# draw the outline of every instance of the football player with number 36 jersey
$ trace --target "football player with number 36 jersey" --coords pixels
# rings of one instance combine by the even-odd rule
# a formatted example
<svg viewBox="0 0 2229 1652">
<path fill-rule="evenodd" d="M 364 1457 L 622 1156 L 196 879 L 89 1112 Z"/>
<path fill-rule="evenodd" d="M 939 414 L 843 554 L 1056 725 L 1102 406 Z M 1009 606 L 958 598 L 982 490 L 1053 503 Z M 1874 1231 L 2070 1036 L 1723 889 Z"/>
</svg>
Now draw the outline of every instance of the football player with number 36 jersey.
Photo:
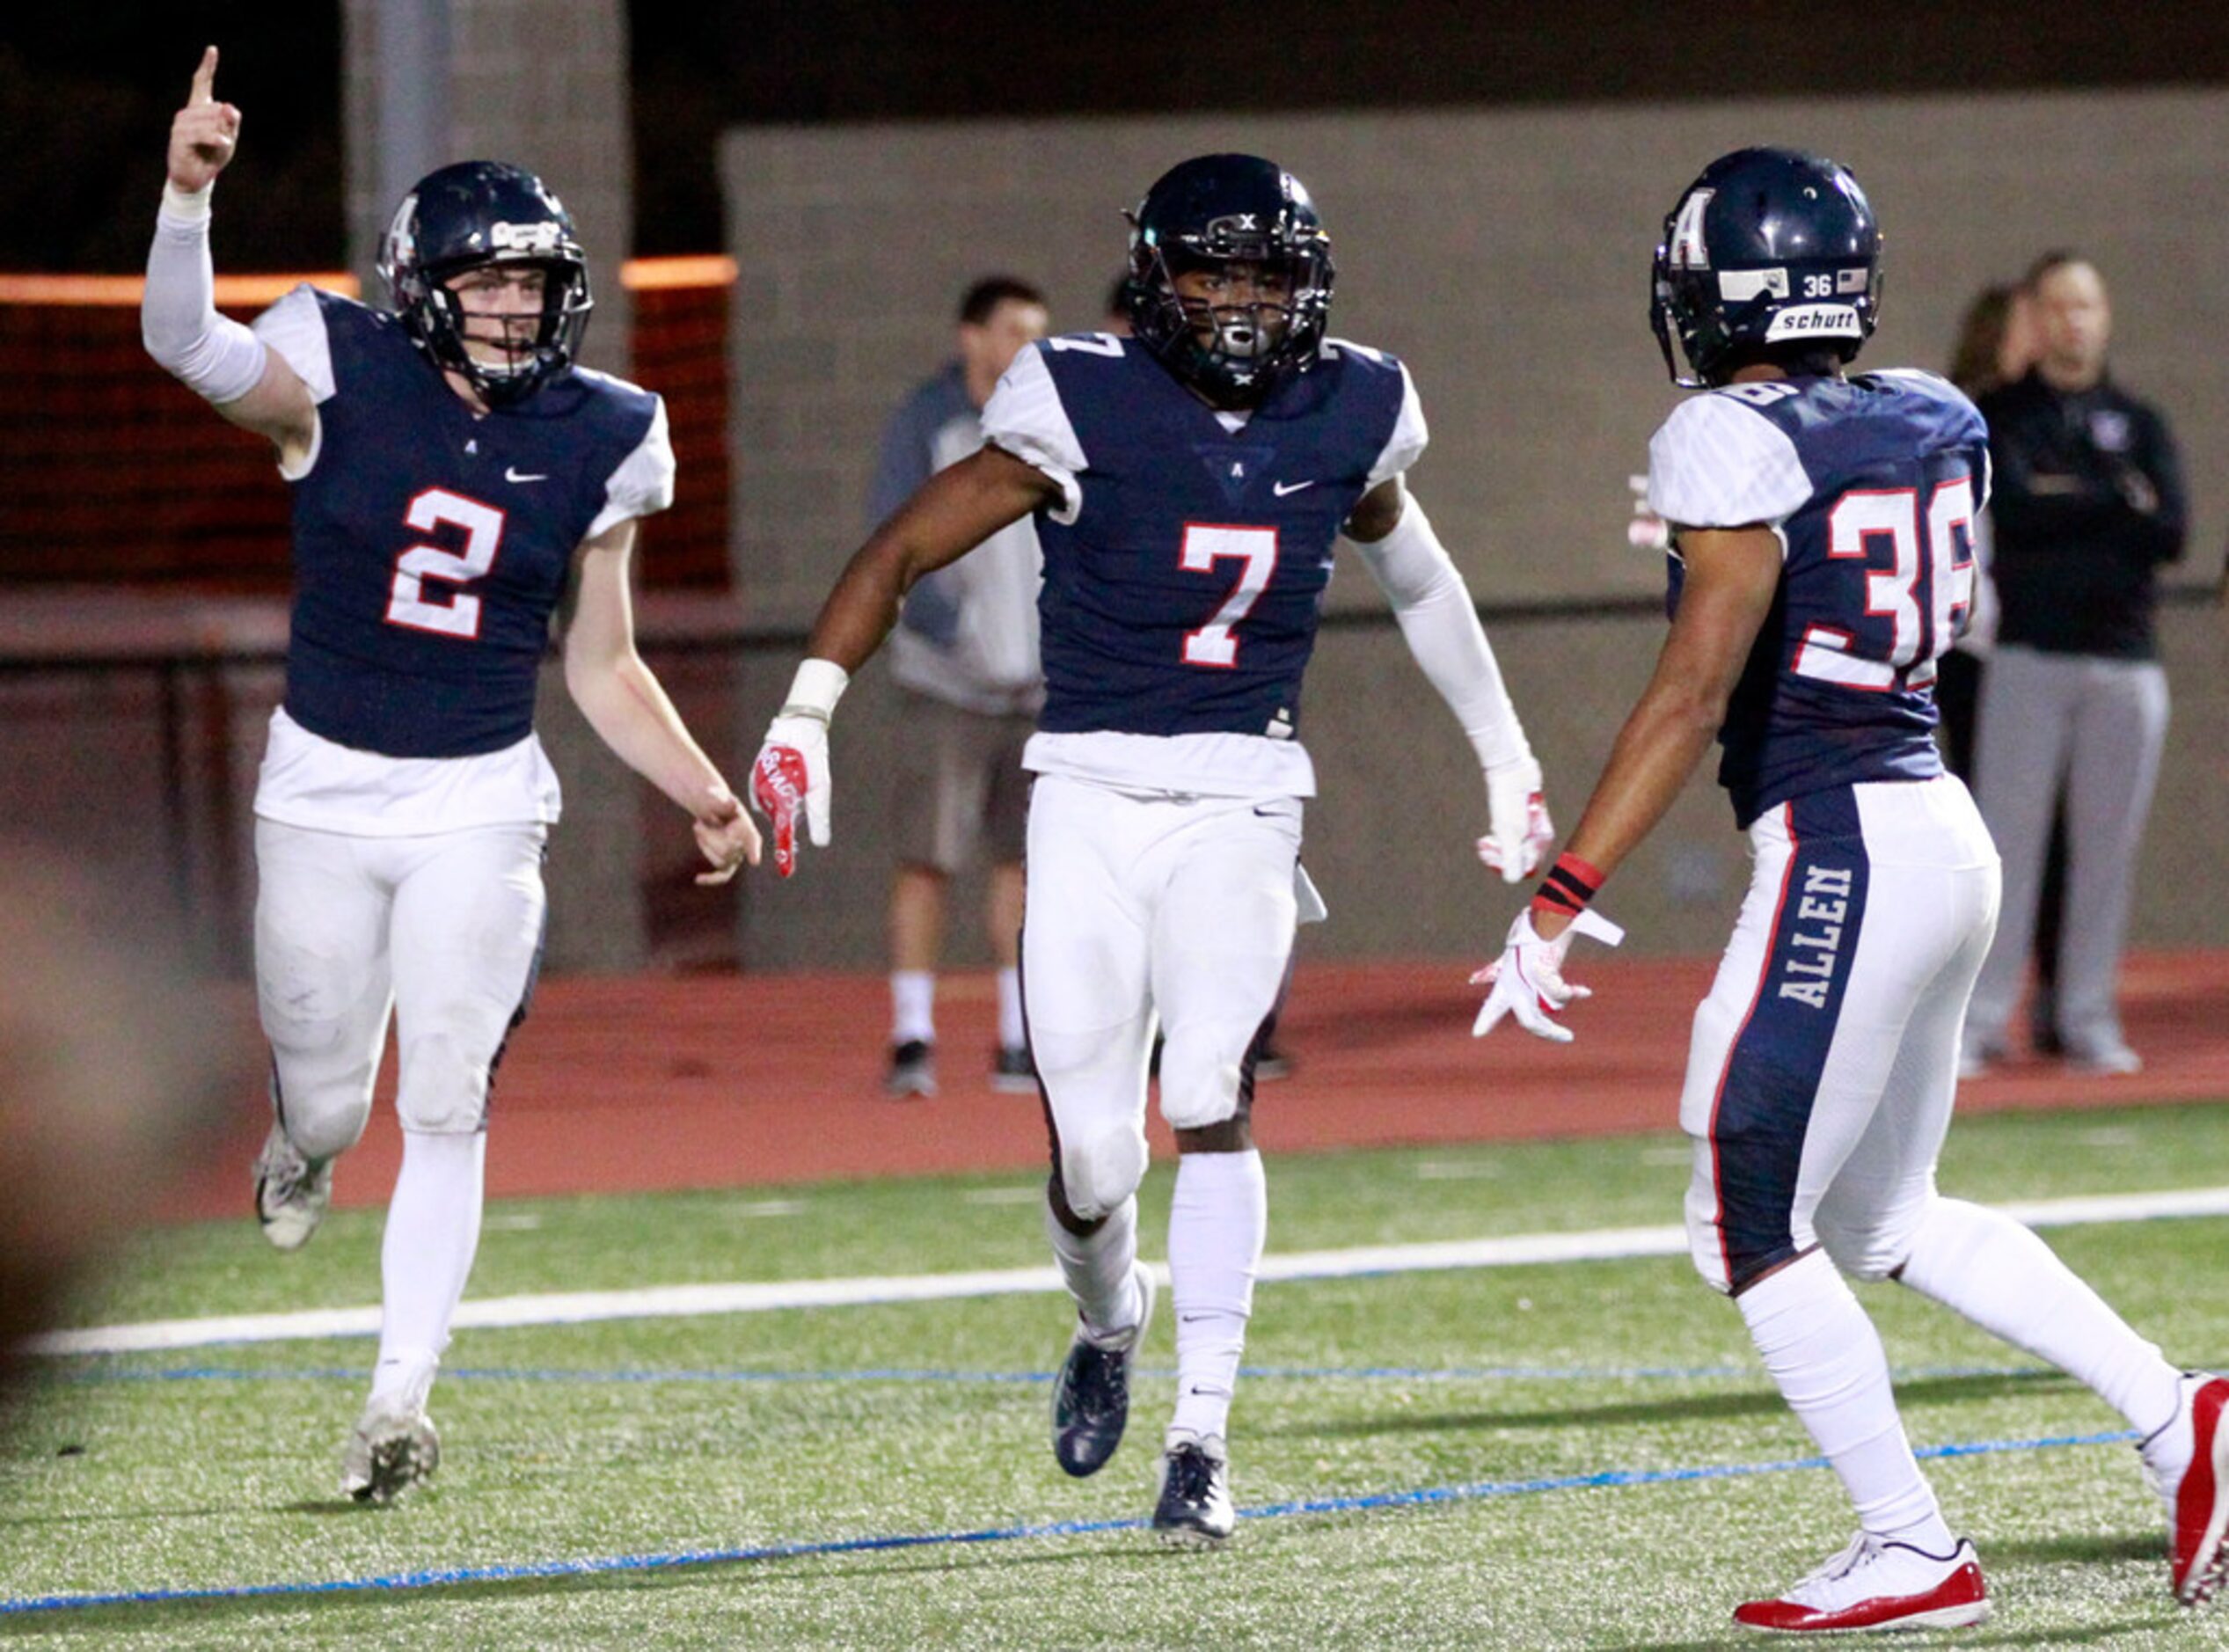
<svg viewBox="0 0 2229 1652">
<path fill-rule="evenodd" d="M 1094 1473 L 1116 1449 L 1127 1418 L 1129 1373 L 1153 1301 L 1153 1278 L 1137 1259 L 1135 1192 L 1146 1165 L 1146 1066 L 1157 1018 L 1165 1034 L 1161 1106 L 1181 1151 L 1167 1246 L 1175 1305 L 1179 1400 L 1165 1443 L 1155 1526 L 1174 1541 L 1217 1541 L 1233 1526 L 1226 1471 L 1228 1414 L 1265 1232 L 1267 1194 L 1250 1128 L 1253 1058 L 1313 893 L 1298 870 L 1303 807 L 1315 780 L 1300 735 L 1303 682 L 1337 541 L 1343 533 L 1389 596 L 1413 654 L 1469 736 L 1483 769 L 1490 831 L 1480 852 L 1514 881 L 1533 866 L 1550 835 L 1538 773 L 1461 577 L 1401 479 L 1425 448 L 1426 427 L 1407 369 L 1388 355 L 1324 336 L 1334 277 L 1329 238 L 1299 181 L 1261 157 L 1214 154 L 1183 162 L 1155 183 L 1134 215 L 1127 297 L 1134 335 L 1074 334 L 1025 347 L 984 410 L 985 450 L 934 477 L 869 538 L 831 594 L 752 774 L 752 796 L 771 818 L 778 867 L 791 869 L 800 815 L 815 844 L 829 837 L 828 720 L 849 678 L 886 636 L 907 586 L 1033 512 L 1046 564 L 1040 606 L 1047 701 L 1024 762 L 1033 772 L 1021 970 L 1027 1027 L 1053 1139 L 1047 1228 L 1080 1321 L 1054 1395 L 1054 1451 L 1067 1473 Z"/>
<path fill-rule="evenodd" d="M 2193 1605 L 2219 1585 L 2229 1499 L 2229 1380 L 2178 1372 L 2017 1221 L 1935 1191 L 1935 1163 L 1951 1115 L 1962 1021 L 1998 916 L 1999 857 L 1963 785 L 1943 771 L 1932 741 L 1934 662 L 1962 629 L 1972 591 L 1973 523 L 1989 492 L 1986 430 L 1970 403 L 1948 384 L 1920 372 L 1844 373 L 1878 320 L 1880 233 L 1863 191 L 1841 165 L 1793 150 L 1745 150 L 1720 158 L 1680 195 L 1655 256 L 1654 322 L 1675 383 L 1706 392 L 1681 403 L 1652 440 L 1648 503 L 1673 531 L 1670 635 L 1568 846 L 1511 930 L 1477 1030 L 1511 1014 L 1527 1031 L 1568 1041 L 1553 1012 L 1584 993 L 1561 976 L 1570 938 L 1603 923 L 1589 903 L 1668 808 L 1715 734 L 1721 779 L 1754 851 L 1753 880 L 1711 990 L 1696 1014 L 1680 1118 L 1695 1147 L 1686 1213 L 1695 1266 L 1736 1302 L 1770 1374 L 1843 1481 L 1861 1527 L 1852 1545 L 1781 1596 L 1741 1605 L 1736 1620 L 1753 1629 L 1805 1632 L 1960 1626 L 1986 1618 L 1991 1606 L 1972 1545 L 1954 1536 L 1905 1440 L 1880 1341 L 1844 1278 L 1894 1279 L 2082 1380 L 2143 1432 L 2142 1463 L 2167 1502 L 2174 1592 Z"/>
<path fill-rule="evenodd" d="M 282 1250 L 306 1243 L 328 1206 L 333 1162 L 362 1132 L 391 1014 L 398 1012 L 403 1157 L 383 1239 L 384 1317 L 371 1395 L 343 1454 L 343 1490 L 383 1503 L 434 1470 L 440 1445 L 425 1403 L 478 1245 L 489 1090 L 506 1037 L 524 1015 L 539 961 L 545 910 L 540 864 L 559 791 L 531 724 L 552 617 L 563 609 L 567 688 L 599 736 L 691 815 L 714 883 L 759 856 L 756 830 L 634 651 L 627 571 L 637 521 L 670 501 L 674 464 L 658 398 L 573 363 L 590 305 L 587 266 L 568 214 L 534 175 L 497 162 L 462 162 L 421 179 L 396 213 L 381 259 L 398 313 L 298 288 L 248 329 L 215 311 L 208 239 L 212 185 L 236 146 L 240 112 L 215 99 L 213 46 L 173 126 L 142 318 L 149 353 L 231 421 L 272 440 L 293 495 L 295 588 L 284 703 L 274 714 L 257 795 L 256 967 L 275 1119 L 256 1167 L 258 1217 Z"/>
</svg>

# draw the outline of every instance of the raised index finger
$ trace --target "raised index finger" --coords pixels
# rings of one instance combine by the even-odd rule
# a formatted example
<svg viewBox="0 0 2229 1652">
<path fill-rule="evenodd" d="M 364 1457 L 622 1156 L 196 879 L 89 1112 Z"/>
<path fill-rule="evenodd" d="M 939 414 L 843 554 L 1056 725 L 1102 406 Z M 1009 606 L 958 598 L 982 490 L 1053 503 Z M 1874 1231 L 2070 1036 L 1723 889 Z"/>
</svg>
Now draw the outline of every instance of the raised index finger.
<svg viewBox="0 0 2229 1652">
<path fill-rule="evenodd" d="M 213 82 L 218 61 L 218 50 L 213 44 L 205 48 L 204 55 L 194 75 L 188 101 L 189 106 L 205 105 L 214 102 Z"/>
</svg>

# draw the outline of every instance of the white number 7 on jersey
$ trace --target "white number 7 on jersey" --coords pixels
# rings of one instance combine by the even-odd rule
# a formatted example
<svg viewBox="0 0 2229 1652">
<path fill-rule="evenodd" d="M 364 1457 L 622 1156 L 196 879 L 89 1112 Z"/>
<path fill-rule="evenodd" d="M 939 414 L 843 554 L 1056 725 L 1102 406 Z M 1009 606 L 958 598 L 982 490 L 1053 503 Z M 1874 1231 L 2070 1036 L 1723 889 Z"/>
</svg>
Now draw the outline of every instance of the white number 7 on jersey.
<svg viewBox="0 0 2229 1652">
<path fill-rule="evenodd" d="M 1236 559 L 1246 563 L 1238 583 L 1207 625 L 1185 635 L 1181 659 L 1188 664 L 1225 669 L 1235 667 L 1238 641 L 1232 629 L 1249 613 L 1271 580 L 1278 555 L 1276 530 L 1273 529 L 1187 524 L 1180 564 L 1187 571 L 1212 572 L 1217 559 Z"/>
</svg>

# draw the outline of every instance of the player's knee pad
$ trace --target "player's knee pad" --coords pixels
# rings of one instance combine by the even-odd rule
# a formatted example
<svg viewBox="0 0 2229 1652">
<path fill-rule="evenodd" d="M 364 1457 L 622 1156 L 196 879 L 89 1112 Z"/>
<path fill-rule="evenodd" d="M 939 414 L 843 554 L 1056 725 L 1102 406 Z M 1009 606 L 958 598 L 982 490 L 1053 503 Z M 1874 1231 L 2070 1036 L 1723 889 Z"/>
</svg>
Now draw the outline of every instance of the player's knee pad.
<svg viewBox="0 0 2229 1652">
<path fill-rule="evenodd" d="M 274 1054 L 274 1088 L 275 1107 L 289 1140 L 304 1157 L 319 1162 L 335 1158 L 356 1144 L 368 1122 L 372 1102 L 372 1073 L 321 1072 L 315 1066 Z"/>
<path fill-rule="evenodd" d="M 1859 1221 L 1822 1211 L 1813 1220 L 1817 1239 L 1840 1271 L 1849 1277 L 1867 1282 L 1884 1280 L 1906 1262 L 1935 1202 L 1932 1197 L 1899 1210 L 1882 1211 Z"/>
<path fill-rule="evenodd" d="M 1251 1034 L 1239 1040 L 1217 1036 L 1212 1028 L 1172 1030 L 1167 1036 L 1160 1061 L 1161 1112 L 1173 1129 L 1191 1129 L 1224 1122 L 1236 1115 L 1239 1101 L 1241 1064 Z"/>
<path fill-rule="evenodd" d="M 479 1130 L 485 1122 L 493 1054 L 482 1042 L 436 1028 L 406 1042 L 399 1066 L 396 1110 L 404 1129 L 429 1134 L 468 1134 Z"/>
<path fill-rule="evenodd" d="M 1117 1209 L 1137 1189 L 1147 1164 L 1147 1143 L 1141 1126 L 1125 1119 L 1061 1137 L 1061 1177 L 1069 1207 L 1075 1216 L 1086 1222 L 1097 1220 Z"/>
</svg>

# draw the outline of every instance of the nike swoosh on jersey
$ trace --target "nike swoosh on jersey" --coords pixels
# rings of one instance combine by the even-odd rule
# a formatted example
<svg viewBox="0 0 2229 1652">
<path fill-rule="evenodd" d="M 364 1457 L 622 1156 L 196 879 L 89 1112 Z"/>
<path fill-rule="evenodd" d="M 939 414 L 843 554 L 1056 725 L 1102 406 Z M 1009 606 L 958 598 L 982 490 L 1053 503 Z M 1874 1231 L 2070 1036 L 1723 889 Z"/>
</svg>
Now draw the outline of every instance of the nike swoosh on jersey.
<svg viewBox="0 0 2229 1652">
<path fill-rule="evenodd" d="M 1283 497 L 1316 485 L 1314 479 L 1290 484 L 1282 483 L 1273 483 L 1273 494 L 1278 497 Z"/>
<path fill-rule="evenodd" d="M 548 479 L 548 473 L 524 473 L 517 471 L 515 467 L 507 466 L 504 474 L 507 482 L 516 484 L 530 483 Z"/>
</svg>

